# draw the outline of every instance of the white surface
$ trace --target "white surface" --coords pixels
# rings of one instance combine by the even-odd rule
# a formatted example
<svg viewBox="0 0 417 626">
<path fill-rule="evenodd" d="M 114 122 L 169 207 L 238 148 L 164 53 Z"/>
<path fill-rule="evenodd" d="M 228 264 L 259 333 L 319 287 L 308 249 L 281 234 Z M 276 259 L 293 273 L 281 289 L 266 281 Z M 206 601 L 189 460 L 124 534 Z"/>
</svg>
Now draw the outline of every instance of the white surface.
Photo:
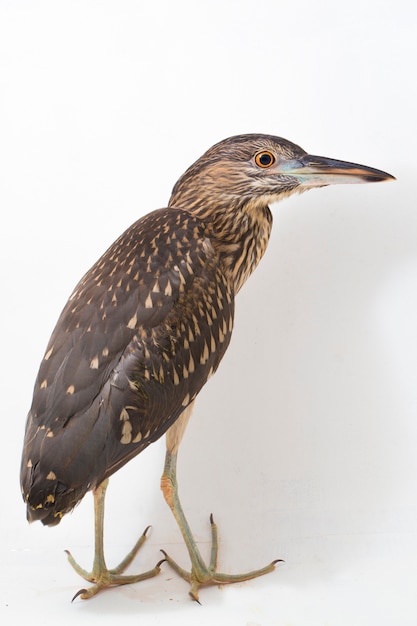
<svg viewBox="0 0 417 626">
<path fill-rule="evenodd" d="M 417 361 L 417 214 L 415 208 L 415 25 L 417 17 L 415 3 L 355 0 L 348 3 L 317 1 L 112 2 L 0 1 L 0 150 L 2 330 L 1 382 L 2 394 L 1 474 L 2 478 L 0 614 L 2 623 L 67 624 L 184 624 L 404 626 L 417 623 L 416 457 Z M 39 362 L 57 316 L 76 281 L 123 229 L 143 214 L 166 203 L 176 178 L 216 140 L 241 132 L 266 132 L 286 137 L 313 153 L 364 163 L 393 173 L 397 183 L 338 187 L 314 191 L 274 206 L 275 224 L 268 254 L 238 298 L 235 336 L 218 374 L 203 391 L 181 451 L 179 477 L 184 507 L 203 550 L 208 548 L 208 516 L 213 511 L 221 532 L 220 564 L 226 572 L 258 567 L 279 556 L 287 561 L 268 577 L 236 586 L 201 590 L 202 608 L 188 599 L 187 586 L 164 565 L 160 577 L 128 588 L 109 590 L 89 602 L 69 601 L 83 583 L 67 565 L 63 549 L 68 548 L 88 568 L 92 558 L 92 502 L 90 496 L 54 530 L 27 524 L 17 482 L 24 423 Z M 165 444 L 161 441 L 121 470 L 111 481 L 107 509 L 106 542 L 109 565 L 121 558 L 149 522 L 154 530 L 132 569 L 140 571 L 156 563 L 162 546 L 187 565 L 186 551 L 158 488 Z"/>
</svg>

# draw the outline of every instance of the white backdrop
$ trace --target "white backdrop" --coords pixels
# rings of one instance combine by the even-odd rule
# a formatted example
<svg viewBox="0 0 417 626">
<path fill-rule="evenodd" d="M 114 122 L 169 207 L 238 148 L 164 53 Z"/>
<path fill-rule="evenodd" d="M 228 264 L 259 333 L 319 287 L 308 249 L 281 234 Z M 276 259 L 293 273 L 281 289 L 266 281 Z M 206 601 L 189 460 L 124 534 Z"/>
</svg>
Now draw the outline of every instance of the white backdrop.
<svg viewBox="0 0 417 626">
<path fill-rule="evenodd" d="M 1 388 L 2 407 L 1 468 L 2 479 L 0 612 L 2 623 L 14 625 L 27 618 L 36 624 L 120 624 L 341 625 L 411 625 L 417 622 L 416 458 L 417 428 L 417 214 L 415 210 L 416 6 L 411 1 L 285 2 L 278 0 L 165 1 L 0 1 L 0 163 L 2 319 Z M 284 136 L 312 153 L 364 163 L 395 174 L 396 183 L 337 187 L 313 191 L 272 206 L 275 218 L 273 236 L 265 259 L 238 297 L 235 334 L 221 368 L 201 394 L 180 454 L 179 477 L 183 504 L 203 551 L 208 549 L 210 512 L 214 512 L 221 534 L 221 569 L 233 572 L 264 565 L 274 558 L 286 559 L 272 575 L 245 584 L 201 590 L 202 608 L 188 599 L 188 586 L 164 565 L 160 577 L 131 587 L 109 590 L 87 602 L 69 600 L 83 583 L 67 564 L 63 550 L 68 547 L 87 569 L 92 563 L 92 499 L 90 495 L 54 530 L 27 524 L 19 491 L 18 474 L 24 424 L 40 359 L 58 315 L 78 278 L 125 228 L 142 214 L 166 204 L 177 177 L 213 143 L 232 134 L 262 132 Z M 155 564 L 163 547 L 187 566 L 187 556 L 174 521 L 159 491 L 165 443 L 161 440 L 115 475 L 110 483 L 106 523 L 106 550 L 110 566 L 123 556 L 147 523 L 154 531 L 131 569 L 140 571 Z"/>
</svg>

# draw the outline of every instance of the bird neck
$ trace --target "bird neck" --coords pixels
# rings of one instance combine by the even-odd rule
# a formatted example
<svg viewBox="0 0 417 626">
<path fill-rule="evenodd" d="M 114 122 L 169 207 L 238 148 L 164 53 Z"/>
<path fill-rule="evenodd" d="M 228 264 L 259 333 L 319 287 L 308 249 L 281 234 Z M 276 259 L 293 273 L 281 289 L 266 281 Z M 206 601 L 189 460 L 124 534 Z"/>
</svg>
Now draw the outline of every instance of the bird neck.
<svg viewBox="0 0 417 626">
<path fill-rule="evenodd" d="M 269 241 L 272 225 L 272 214 L 268 206 L 264 204 L 247 203 L 234 206 L 220 207 L 214 207 L 207 204 L 201 205 L 194 205 L 188 212 L 199 217 L 204 222 L 207 234 L 218 253 L 222 262 L 226 276 L 231 281 L 234 292 L 237 293 L 255 269 L 264 254 Z"/>
<path fill-rule="evenodd" d="M 268 206 L 258 208 L 246 206 L 239 211 L 224 211 L 212 218 L 212 226 L 215 246 L 219 252 L 228 275 L 232 281 L 235 293 L 237 293 L 255 269 L 265 252 L 269 241 L 272 225 L 272 215 Z"/>
</svg>

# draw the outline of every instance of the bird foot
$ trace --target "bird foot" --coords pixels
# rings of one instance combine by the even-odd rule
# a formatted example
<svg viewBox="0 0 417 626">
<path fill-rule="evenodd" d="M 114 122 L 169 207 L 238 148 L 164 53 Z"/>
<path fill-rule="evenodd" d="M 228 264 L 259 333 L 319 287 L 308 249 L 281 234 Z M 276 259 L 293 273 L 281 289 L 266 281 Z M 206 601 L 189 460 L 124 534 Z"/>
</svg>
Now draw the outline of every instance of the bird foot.
<svg viewBox="0 0 417 626">
<path fill-rule="evenodd" d="M 160 565 L 165 559 L 160 560 L 153 569 L 136 575 L 124 575 L 123 573 L 130 564 L 145 541 L 147 533 L 150 527 L 148 526 L 138 540 L 133 548 L 117 567 L 110 569 L 106 566 L 103 554 L 96 554 L 92 571 L 88 572 L 80 567 L 68 550 L 65 551 L 68 557 L 68 561 L 79 575 L 89 582 L 94 583 L 91 587 L 81 589 L 76 593 L 72 599 L 73 602 L 78 596 L 82 599 L 88 599 L 110 586 L 116 586 L 130 584 L 138 582 L 157 575 L 160 571 Z"/>
<path fill-rule="evenodd" d="M 185 580 L 190 583 L 190 589 L 189 593 L 192 599 L 199 603 L 199 588 L 204 585 L 213 584 L 228 584 L 250 580 L 268 573 L 272 572 L 278 562 L 282 562 L 282 559 L 275 560 L 265 567 L 240 574 L 225 574 L 217 571 L 218 537 L 217 525 L 214 522 L 213 515 L 211 515 L 210 520 L 212 539 L 211 558 L 208 566 L 202 560 L 198 552 L 190 556 L 192 561 L 191 571 L 189 572 L 181 567 L 163 550 L 161 550 L 167 563 Z"/>
</svg>

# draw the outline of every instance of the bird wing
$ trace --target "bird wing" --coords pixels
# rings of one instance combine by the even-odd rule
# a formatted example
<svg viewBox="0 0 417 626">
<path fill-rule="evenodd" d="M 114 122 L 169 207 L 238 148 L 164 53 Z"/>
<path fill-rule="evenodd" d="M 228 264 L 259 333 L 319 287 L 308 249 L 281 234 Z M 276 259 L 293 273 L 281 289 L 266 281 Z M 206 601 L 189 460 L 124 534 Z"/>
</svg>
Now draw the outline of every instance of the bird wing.
<svg viewBox="0 0 417 626">
<path fill-rule="evenodd" d="M 232 329 L 234 306 L 232 288 L 225 277 L 219 257 L 203 222 L 184 211 L 171 208 L 157 210 L 139 220 L 116 241 L 80 281 L 62 312 L 49 343 L 36 380 L 32 406 L 28 416 L 22 465 L 22 491 L 33 517 L 40 518 L 45 523 L 56 523 L 90 488 L 94 487 L 163 434 L 195 397 L 209 377 L 216 369 L 229 343 Z"/>
</svg>

